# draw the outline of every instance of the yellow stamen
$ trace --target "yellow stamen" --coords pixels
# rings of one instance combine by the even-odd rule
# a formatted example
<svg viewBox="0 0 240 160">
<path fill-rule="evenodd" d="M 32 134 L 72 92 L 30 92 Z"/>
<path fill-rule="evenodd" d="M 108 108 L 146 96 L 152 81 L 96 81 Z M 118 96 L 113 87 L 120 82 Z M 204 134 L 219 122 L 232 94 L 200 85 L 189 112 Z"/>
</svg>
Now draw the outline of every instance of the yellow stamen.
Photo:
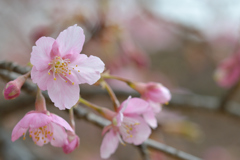
<svg viewBox="0 0 240 160">
<path fill-rule="evenodd" d="M 53 79 L 56 80 L 56 78 Z"/>
</svg>

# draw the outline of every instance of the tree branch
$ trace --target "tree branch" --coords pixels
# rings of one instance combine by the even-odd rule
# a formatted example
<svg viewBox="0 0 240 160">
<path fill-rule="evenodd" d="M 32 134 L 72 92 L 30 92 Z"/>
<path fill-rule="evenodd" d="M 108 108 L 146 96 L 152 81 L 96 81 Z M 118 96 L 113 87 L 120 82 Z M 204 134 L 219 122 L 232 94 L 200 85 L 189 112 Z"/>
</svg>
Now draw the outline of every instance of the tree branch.
<svg viewBox="0 0 240 160">
<path fill-rule="evenodd" d="M 161 143 L 150 139 L 148 139 L 140 146 L 141 150 L 141 153 L 145 155 L 144 156 L 145 160 L 148 160 L 149 158 L 147 147 L 156 149 L 168 155 L 179 159 L 180 160 L 201 160 L 201 159 L 187 153 L 181 151 L 174 148 Z M 91 112 L 79 105 L 77 108 L 74 108 L 74 112 L 76 116 L 76 118 L 80 118 L 84 119 L 89 122 L 96 125 L 101 128 L 111 123 L 107 120 Z M 0 64 L 0 77 L 8 81 L 15 79 L 17 75 L 8 71 L 2 69 L 9 69 L 7 68 L 3 68 L 7 65 L 1 65 L 1 64 L 5 64 L 1 62 Z M 29 82 L 25 82 L 25 83 L 22 88 L 25 91 L 30 94 L 36 94 L 37 88 L 36 86 Z M 24 74 L 29 71 L 28 69 L 24 69 L 24 67 L 17 69 L 18 67 L 15 65 L 13 65 L 12 70 L 22 74 Z M 46 92 L 42 92 L 46 98 L 46 100 L 50 100 Z"/>
</svg>

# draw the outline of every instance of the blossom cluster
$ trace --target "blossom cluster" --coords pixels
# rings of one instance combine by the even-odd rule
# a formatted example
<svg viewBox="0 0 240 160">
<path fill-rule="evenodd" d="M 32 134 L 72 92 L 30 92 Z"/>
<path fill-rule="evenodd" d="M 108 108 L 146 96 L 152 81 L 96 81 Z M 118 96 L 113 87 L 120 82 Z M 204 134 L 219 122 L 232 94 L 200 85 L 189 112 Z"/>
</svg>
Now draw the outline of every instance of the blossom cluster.
<svg viewBox="0 0 240 160">
<path fill-rule="evenodd" d="M 80 90 L 79 85 L 85 83 L 92 85 L 99 81 L 104 81 L 103 73 L 105 66 L 101 59 L 95 56 L 88 56 L 84 54 L 79 54 L 82 50 L 85 38 L 82 28 L 76 25 L 74 25 L 61 32 L 56 39 L 49 37 L 42 37 L 36 41 L 36 46 L 33 47 L 30 60 L 32 67 L 31 72 L 19 77 L 13 81 L 8 82 L 4 90 L 4 98 L 11 99 L 18 97 L 22 86 L 30 74 L 33 83 L 36 83 L 38 87 L 35 106 L 35 110 L 28 112 L 17 124 L 14 128 L 12 134 L 12 141 L 15 141 L 22 136 L 24 140 L 27 133 L 37 146 L 42 146 L 49 143 L 53 146 L 62 148 L 65 153 L 70 153 L 78 147 L 81 139 L 75 133 L 75 127 L 74 123 L 69 124 L 62 118 L 48 111 L 46 105 L 45 100 L 41 92 L 47 90 L 50 98 L 54 105 L 61 110 L 69 109 L 72 110 L 77 103 L 81 102 L 79 99 Z M 116 151 L 119 142 L 124 145 L 127 143 L 137 145 L 142 144 L 151 135 L 151 128 L 157 128 L 157 122 L 155 115 L 161 111 L 162 105 L 168 103 L 171 98 L 169 90 L 161 84 L 153 82 L 145 83 L 128 81 L 129 86 L 136 90 L 141 94 L 141 98 L 129 98 L 116 107 L 114 111 L 108 109 L 104 107 L 99 107 L 96 109 L 100 114 L 112 123 L 104 128 L 102 134 L 105 135 L 100 148 L 101 158 L 107 158 Z M 70 121 L 74 121 L 72 116 Z M 88 103 L 83 104 L 88 105 Z"/>
</svg>

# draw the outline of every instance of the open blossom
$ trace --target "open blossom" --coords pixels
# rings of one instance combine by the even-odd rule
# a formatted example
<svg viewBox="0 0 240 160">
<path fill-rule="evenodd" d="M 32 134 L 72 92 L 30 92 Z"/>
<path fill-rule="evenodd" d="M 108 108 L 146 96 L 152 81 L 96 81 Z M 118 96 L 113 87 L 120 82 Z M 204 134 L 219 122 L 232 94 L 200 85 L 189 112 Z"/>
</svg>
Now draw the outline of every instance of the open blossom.
<svg viewBox="0 0 240 160">
<path fill-rule="evenodd" d="M 65 143 L 63 147 L 62 146 L 64 153 L 68 154 L 75 150 L 79 145 L 80 141 L 80 139 L 74 132 L 68 131 L 67 133 L 68 137 L 67 139 L 67 143 Z"/>
<path fill-rule="evenodd" d="M 240 53 L 235 53 L 233 56 L 223 61 L 218 67 L 214 75 L 214 77 L 217 82 L 220 86 L 228 88 L 234 85 L 239 81 L 240 75 Z"/>
<path fill-rule="evenodd" d="M 149 104 L 147 111 L 143 114 L 143 116 L 145 120 L 152 128 L 156 128 L 157 126 L 157 121 L 155 117 L 155 114 L 160 112 L 162 107 L 161 104 L 164 104 L 169 102 L 171 98 L 171 95 L 169 90 L 165 87 L 162 84 L 153 82 L 146 83 L 142 83 L 138 82 L 140 83 L 134 83 L 130 86 L 133 88 L 138 91 L 141 95 L 141 99 L 142 98 L 148 102 Z"/>
<path fill-rule="evenodd" d="M 19 137 L 24 136 L 23 138 L 24 140 L 28 130 L 30 138 L 32 138 L 35 144 L 39 145 L 37 146 L 42 146 L 50 142 L 52 146 L 59 147 L 63 147 L 67 142 L 67 134 L 65 130 L 65 129 L 69 131 L 73 132 L 72 128 L 71 127 L 65 120 L 58 116 L 47 111 L 45 112 L 34 111 L 30 111 L 20 120 L 14 128 L 12 132 L 12 136 L 11 140 L 14 141 L 18 139 Z"/>
<path fill-rule="evenodd" d="M 7 83 L 3 91 L 4 98 L 8 100 L 13 99 L 19 96 L 20 94 L 22 85 L 24 84 L 26 80 L 29 75 L 28 72 L 27 74 L 20 76 L 16 79 Z"/>
<path fill-rule="evenodd" d="M 42 37 L 36 41 L 36 46 L 34 46 L 32 51 L 30 60 L 33 66 L 31 73 L 31 77 L 34 83 L 38 83 L 37 84 L 41 90 L 48 90 L 49 97 L 53 101 L 55 106 L 62 110 L 66 108 L 70 109 L 74 105 L 76 104 L 79 98 L 79 93 L 80 91 L 79 84 L 86 83 L 91 85 L 98 81 L 100 77 L 100 73 L 102 73 L 104 69 L 104 64 L 98 57 L 92 56 L 87 57 L 85 54 L 78 54 L 81 52 L 85 38 L 82 28 L 75 25 L 68 28 L 59 34 L 56 40 L 50 37 Z"/>
<path fill-rule="evenodd" d="M 117 113 L 113 112 L 108 115 L 109 119 L 113 122 L 110 125 L 105 127 L 103 131 L 103 135 L 105 132 L 106 134 L 102 142 L 100 150 L 101 156 L 102 158 L 106 158 L 110 157 L 111 154 L 114 153 L 118 146 L 119 142 L 119 141 L 123 144 L 125 143 L 123 142 L 131 143 L 135 145 L 139 145 L 145 141 L 149 136 L 151 133 L 151 129 L 141 116 L 144 113 L 148 106 L 147 102 L 141 99 L 137 98 L 133 98 L 127 100 L 122 103 L 118 109 Z"/>
</svg>

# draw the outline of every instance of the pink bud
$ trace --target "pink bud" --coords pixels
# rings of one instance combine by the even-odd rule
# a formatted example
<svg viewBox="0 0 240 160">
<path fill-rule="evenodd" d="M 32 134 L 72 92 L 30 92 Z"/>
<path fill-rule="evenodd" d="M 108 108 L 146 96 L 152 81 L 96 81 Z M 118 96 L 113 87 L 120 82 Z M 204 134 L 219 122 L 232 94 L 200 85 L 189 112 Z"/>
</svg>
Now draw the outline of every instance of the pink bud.
<svg viewBox="0 0 240 160">
<path fill-rule="evenodd" d="M 27 74 L 25 75 L 19 76 L 18 78 L 14 80 L 7 83 L 5 87 L 3 92 L 4 96 L 4 98 L 8 100 L 13 99 L 19 96 L 19 93 L 20 95 L 22 85 L 23 85 L 27 78 L 28 77 Z"/>
<path fill-rule="evenodd" d="M 151 82 L 147 83 L 143 83 L 137 82 L 139 83 L 134 83 L 130 84 L 131 87 L 136 90 L 141 94 L 143 99 L 148 100 L 152 100 L 150 101 L 161 103 L 161 104 L 166 103 L 171 99 L 171 94 L 169 90 L 161 84 L 159 83 Z"/>
<path fill-rule="evenodd" d="M 80 138 L 74 133 L 70 131 L 67 132 L 68 138 L 68 140 L 66 144 L 62 147 L 64 152 L 64 153 L 68 154 L 75 150 L 79 145 L 80 143 Z"/>
</svg>

